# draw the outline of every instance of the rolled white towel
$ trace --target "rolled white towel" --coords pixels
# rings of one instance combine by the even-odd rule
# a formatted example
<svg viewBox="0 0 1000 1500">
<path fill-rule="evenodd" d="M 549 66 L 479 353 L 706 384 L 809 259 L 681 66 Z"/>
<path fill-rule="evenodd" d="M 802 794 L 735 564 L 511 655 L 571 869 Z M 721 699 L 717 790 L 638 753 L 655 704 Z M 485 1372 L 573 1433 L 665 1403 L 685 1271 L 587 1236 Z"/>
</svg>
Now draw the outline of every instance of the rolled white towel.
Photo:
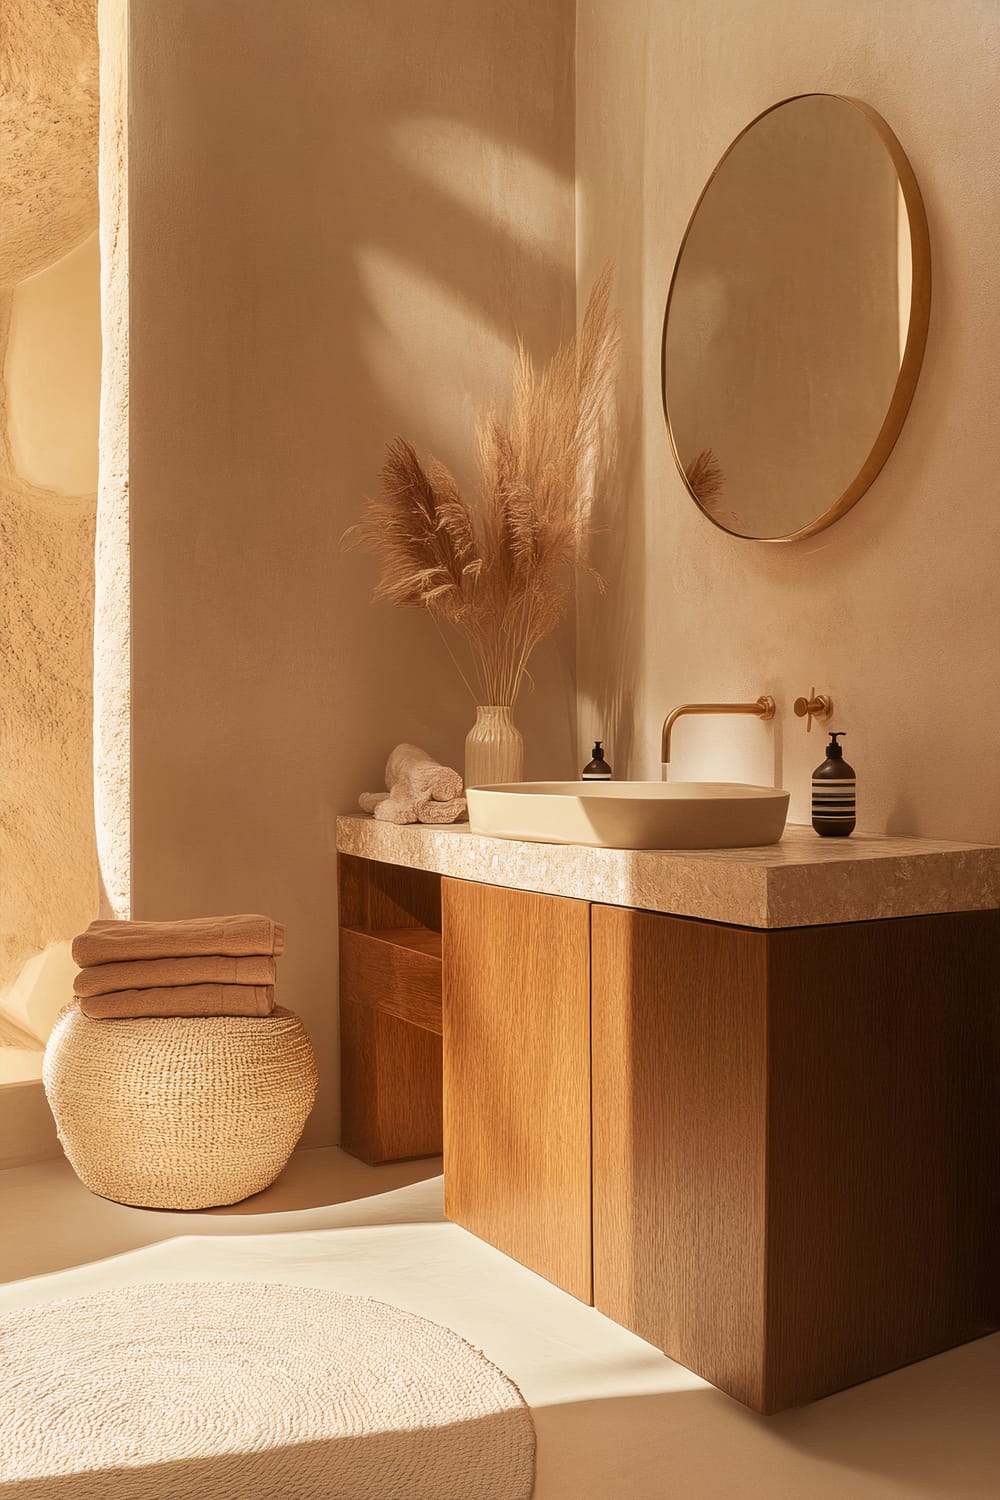
<svg viewBox="0 0 1000 1500">
<path fill-rule="evenodd" d="M 446 801 L 440 801 L 430 798 L 416 804 L 417 821 L 423 824 L 447 824 L 467 821 L 468 816 L 466 798 L 462 796 Z"/>
<path fill-rule="evenodd" d="M 407 786 L 417 800 L 429 798 L 442 802 L 451 802 L 461 797 L 463 790 L 463 780 L 458 772 L 437 762 L 419 747 L 403 742 L 395 748 L 388 758 L 385 774 L 386 785 L 393 794 L 402 785 Z"/>
<path fill-rule="evenodd" d="M 404 791 L 398 798 L 390 794 L 378 803 L 374 810 L 374 816 L 377 820 L 399 824 L 412 824 L 418 822 L 417 803 Z"/>
</svg>

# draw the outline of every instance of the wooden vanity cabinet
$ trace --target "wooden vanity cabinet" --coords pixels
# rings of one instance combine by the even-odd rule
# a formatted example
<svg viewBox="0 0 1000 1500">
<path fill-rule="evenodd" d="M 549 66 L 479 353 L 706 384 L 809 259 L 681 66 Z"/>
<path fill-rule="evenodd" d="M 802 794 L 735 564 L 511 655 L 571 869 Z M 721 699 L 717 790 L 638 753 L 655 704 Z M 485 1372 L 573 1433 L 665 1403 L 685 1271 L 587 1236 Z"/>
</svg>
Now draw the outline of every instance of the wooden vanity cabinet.
<svg viewBox="0 0 1000 1500">
<path fill-rule="evenodd" d="M 999 1326 L 1000 914 L 994 910 L 781 929 L 738 927 L 445 878 L 438 888 L 412 870 L 387 875 L 360 859 L 344 864 L 343 910 L 357 930 L 345 934 L 344 1039 L 357 1081 L 345 1084 L 345 1131 L 367 1160 L 434 1147 L 439 1030 L 442 1026 L 445 1207 L 449 1218 L 617 1321 L 750 1407 L 768 1413 L 817 1398 L 989 1332 Z M 440 925 L 443 943 L 442 975 L 420 973 Z M 373 949 L 387 940 L 411 956 L 388 959 Z M 442 985 L 440 1022 L 432 1013 L 436 982 Z"/>
<path fill-rule="evenodd" d="M 595 1306 L 746 1404 L 765 1413 L 806 1402 L 984 1334 L 997 1326 L 997 959 L 1000 915 L 980 912 L 781 930 L 751 930 L 617 908 L 592 907 L 594 1266 Z"/>
<path fill-rule="evenodd" d="M 590 905 L 585 902 L 447 879 L 442 882 L 442 915 L 446 959 L 443 985 L 445 1198 L 446 1216 L 584 1301 L 591 1302 L 590 986 Z"/>
</svg>

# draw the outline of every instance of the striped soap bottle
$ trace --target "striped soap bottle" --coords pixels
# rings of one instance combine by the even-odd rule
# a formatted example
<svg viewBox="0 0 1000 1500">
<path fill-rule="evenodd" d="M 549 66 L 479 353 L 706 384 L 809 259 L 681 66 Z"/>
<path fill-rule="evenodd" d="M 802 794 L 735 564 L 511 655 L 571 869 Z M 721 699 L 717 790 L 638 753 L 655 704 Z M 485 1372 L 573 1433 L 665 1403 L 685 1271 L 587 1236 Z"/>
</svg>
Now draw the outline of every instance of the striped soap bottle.
<svg viewBox="0 0 1000 1500">
<path fill-rule="evenodd" d="M 843 758 L 843 750 L 838 741 L 844 732 L 832 732 L 827 751 L 827 759 L 813 772 L 811 797 L 812 827 L 821 836 L 843 837 L 852 834 L 856 824 L 856 777 L 854 769 Z"/>
</svg>

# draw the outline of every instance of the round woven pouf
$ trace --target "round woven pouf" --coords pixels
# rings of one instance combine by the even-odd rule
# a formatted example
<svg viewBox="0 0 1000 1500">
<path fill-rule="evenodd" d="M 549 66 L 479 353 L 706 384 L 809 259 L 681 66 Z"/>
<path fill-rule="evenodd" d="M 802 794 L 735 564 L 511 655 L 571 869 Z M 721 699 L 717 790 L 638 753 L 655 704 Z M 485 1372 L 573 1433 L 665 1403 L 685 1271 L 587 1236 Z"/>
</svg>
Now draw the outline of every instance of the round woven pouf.
<svg viewBox="0 0 1000 1500">
<path fill-rule="evenodd" d="M 181 1497 L 238 1497 L 249 1500 L 528 1500 L 533 1488 L 535 1443 L 531 1417 L 516 1387 L 477 1350 L 446 1328 L 381 1302 L 314 1289 L 260 1283 L 182 1283 L 133 1286 L 26 1308 L 0 1319 L 0 1486 L 24 1500 L 177 1500 Z"/>
<path fill-rule="evenodd" d="M 267 1017 L 227 1016 L 91 1020 L 74 1003 L 60 1014 L 43 1057 L 43 1083 L 65 1153 L 80 1179 L 93 1193 L 135 1206 L 189 1210 L 234 1203 L 266 1188 L 284 1167 L 300 1135 L 315 1098 L 317 1074 L 312 1045 L 298 1017 L 280 1008 Z"/>
</svg>

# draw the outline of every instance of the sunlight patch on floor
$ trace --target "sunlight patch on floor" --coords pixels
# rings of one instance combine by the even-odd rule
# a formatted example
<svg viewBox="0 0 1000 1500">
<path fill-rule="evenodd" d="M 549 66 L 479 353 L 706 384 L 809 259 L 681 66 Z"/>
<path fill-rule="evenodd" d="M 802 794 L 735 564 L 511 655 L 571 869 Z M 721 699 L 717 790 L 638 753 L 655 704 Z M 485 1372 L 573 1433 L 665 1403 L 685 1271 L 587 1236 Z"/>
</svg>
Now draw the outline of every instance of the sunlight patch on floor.
<svg viewBox="0 0 1000 1500">
<path fill-rule="evenodd" d="M 754 1500 L 994 1500 L 1000 1463 L 1000 1428 L 994 1419 L 1000 1378 L 1000 1337 L 985 1339 L 801 1409 L 765 1419 L 749 1412 L 614 1323 L 442 1218 L 440 1164 L 424 1162 L 371 1170 L 332 1148 L 297 1153 L 280 1183 L 246 1204 L 207 1213 L 174 1214 L 132 1209 L 93 1198 L 75 1180 L 64 1161 L 0 1173 L 3 1273 L 12 1280 L 0 1290 L 0 1312 L 57 1297 L 151 1281 L 200 1280 L 276 1282 L 375 1297 L 450 1327 L 480 1349 L 517 1384 L 532 1408 L 538 1439 L 537 1500 L 716 1500 L 729 1495 Z"/>
</svg>

